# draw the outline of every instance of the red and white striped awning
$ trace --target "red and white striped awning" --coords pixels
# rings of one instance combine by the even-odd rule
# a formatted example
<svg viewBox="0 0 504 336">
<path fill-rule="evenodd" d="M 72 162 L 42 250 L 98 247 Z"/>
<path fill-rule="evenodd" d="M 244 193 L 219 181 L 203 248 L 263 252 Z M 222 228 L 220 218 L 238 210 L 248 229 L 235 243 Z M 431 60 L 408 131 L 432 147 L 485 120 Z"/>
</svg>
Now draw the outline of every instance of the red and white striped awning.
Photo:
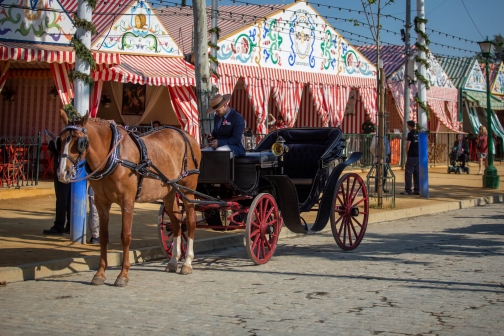
<svg viewBox="0 0 504 336">
<path fill-rule="evenodd" d="M 278 81 L 319 84 L 325 84 L 352 87 L 376 87 L 377 83 L 375 78 L 365 78 L 346 76 L 339 76 L 330 74 L 314 73 L 299 71 L 270 68 L 253 66 L 219 63 L 218 72 L 222 78 L 224 76 L 236 78 L 237 81 L 240 78 L 274 79 Z"/>
<path fill-rule="evenodd" d="M 69 46 L 62 46 L 46 44 L 39 44 L 23 42 L 0 41 L 0 60 L 4 61 L 8 60 L 32 62 L 62 63 L 75 64 L 75 53 L 73 47 Z M 93 51 L 93 55 L 97 64 L 120 64 L 120 55 L 118 54 L 98 52 Z"/>
<path fill-rule="evenodd" d="M 129 82 L 134 83 L 158 86 L 195 86 L 195 77 L 194 66 L 187 62 L 182 58 L 164 57 L 156 57 L 132 55 L 121 55 L 121 63 L 117 65 L 94 72 L 93 77 L 94 80 L 115 81 L 125 83 Z"/>
</svg>

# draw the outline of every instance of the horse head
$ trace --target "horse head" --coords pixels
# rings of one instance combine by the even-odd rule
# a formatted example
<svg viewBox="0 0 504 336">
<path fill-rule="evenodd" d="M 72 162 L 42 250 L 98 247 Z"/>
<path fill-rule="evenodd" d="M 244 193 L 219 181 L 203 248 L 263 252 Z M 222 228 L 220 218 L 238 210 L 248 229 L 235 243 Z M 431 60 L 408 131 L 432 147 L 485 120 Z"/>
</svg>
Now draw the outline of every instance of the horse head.
<svg viewBox="0 0 504 336">
<path fill-rule="evenodd" d="M 64 183 L 68 183 L 75 177 L 80 161 L 86 157 L 89 142 L 86 129 L 85 127 L 89 118 L 88 112 L 85 116 L 78 120 L 73 119 L 70 121 L 65 111 L 60 110 L 60 116 L 65 126 L 60 135 L 61 146 L 59 147 L 61 158 L 57 173 L 59 181 Z"/>
</svg>

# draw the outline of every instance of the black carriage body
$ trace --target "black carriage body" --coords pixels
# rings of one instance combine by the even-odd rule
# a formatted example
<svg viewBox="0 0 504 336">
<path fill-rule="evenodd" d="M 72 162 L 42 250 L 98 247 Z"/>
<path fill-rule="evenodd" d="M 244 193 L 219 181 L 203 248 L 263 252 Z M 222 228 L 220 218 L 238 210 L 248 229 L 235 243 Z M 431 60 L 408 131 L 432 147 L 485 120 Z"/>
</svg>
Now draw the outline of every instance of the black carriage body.
<svg viewBox="0 0 504 336">
<path fill-rule="evenodd" d="M 247 152 L 245 156 L 231 158 L 230 152 L 222 151 L 203 151 L 200 171 L 198 190 L 211 196 L 224 199 L 239 195 L 254 196 L 262 192 L 272 193 L 277 198 L 293 198 L 289 203 L 289 208 L 296 204 L 296 210 L 292 210 L 294 216 L 300 212 L 309 211 L 317 202 L 327 183 L 329 176 L 336 165 L 336 161 L 341 158 L 345 143 L 341 129 L 337 128 L 296 128 L 276 130 L 264 138 L 252 152 Z M 289 149 L 284 155 L 282 160 L 272 154 L 271 148 L 279 136 L 283 137 L 285 144 Z M 278 182 L 274 182 L 276 176 L 281 176 L 291 181 L 282 183 L 290 187 L 279 188 Z M 284 174 L 280 174 L 280 164 L 284 169 Z M 289 211 L 284 206 L 283 212 Z"/>
<path fill-rule="evenodd" d="M 233 158 L 230 151 L 203 151 L 196 195 L 196 210 L 203 213 L 204 228 L 221 229 L 246 228 L 247 253 L 256 264 L 266 263 L 274 253 L 282 224 L 294 233 L 310 233 L 320 231 L 330 222 L 333 235 L 338 245 L 345 250 L 352 250 L 359 245 L 366 231 L 369 206 L 366 189 L 361 177 L 354 173 L 348 173 L 342 176 L 344 169 L 361 158 L 362 153 L 354 152 L 348 159 L 341 156 L 346 142 L 340 129 L 336 128 L 299 128 L 277 130 L 264 138 L 252 152 L 248 152 L 243 156 Z M 283 144 L 289 149 L 280 157 L 273 155 L 271 148 L 280 136 L 285 140 Z M 160 225 L 161 239 L 168 256 L 170 248 L 165 244 L 170 232 L 169 227 L 161 218 Z M 311 227 L 302 222 L 301 213 L 307 211 L 317 211 L 316 221 Z M 160 214 L 165 214 L 162 206 Z M 362 197 L 356 198 L 360 192 Z"/>
</svg>

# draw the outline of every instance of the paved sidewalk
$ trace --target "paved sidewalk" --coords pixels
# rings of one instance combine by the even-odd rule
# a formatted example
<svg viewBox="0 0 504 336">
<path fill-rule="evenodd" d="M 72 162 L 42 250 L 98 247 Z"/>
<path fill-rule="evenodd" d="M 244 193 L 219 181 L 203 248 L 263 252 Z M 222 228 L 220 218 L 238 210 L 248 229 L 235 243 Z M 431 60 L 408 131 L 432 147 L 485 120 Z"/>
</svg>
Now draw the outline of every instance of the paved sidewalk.
<svg viewBox="0 0 504 336">
<path fill-rule="evenodd" d="M 185 276 L 163 272 L 165 263 L 156 262 L 133 265 L 130 271 L 130 283 L 125 289 L 111 286 L 119 272 L 117 268 L 108 269 L 106 285 L 97 287 L 88 285 L 94 272 L 82 272 L 77 274 L 9 284 L 0 289 L 0 330 L 2 335 L 236 335 L 443 335 L 502 335 L 504 300 L 502 259 L 504 255 L 504 209 L 498 204 L 370 225 L 364 242 L 357 250 L 347 253 L 339 250 L 329 233 L 282 240 L 272 260 L 265 265 L 253 266 L 243 247 L 196 255 L 193 274 Z"/>
<path fill-rule="evenodd" d="M 38 188 L 0 191 L 0 280 L 16 281 L 97 268 L 99 247 L 95 245 L 70 244 L 67 236 L 58 237 L 42 236 L 42 230 L 51 227 L 54 219 L 55 204 L 53 186 L 51 182 L 42 182 Z M 430 170 L 430 199 L 423 199 L 417 196 L 400 195 L 399 192 L 404 188 L 402 171 L 396 169 L 396 208 L 382 210 L 371 208 L 370 223 L 405 218 L 478 205 L 502 201 L 504 193 L 504 165 L 497 165 L 501 177 L 501 190 L 481 189 L 482 177 L 478 175 L 448 175 L 445 167 L 434 168 Z M 134 218 L 132 248 L 132 260 L 139 262 L 163 257 L 160 249 L 156 227 L 159 204 L 137 204 Z M 219 232 L 208 230 L 197 230 L 195 247 L 197 251 L 205 251 L 243 244 L 243 238 L 239 231 Z M 121 259 L 120 228 L 120 209 L 114 205 L 111 212 L 109 255 L 109 262 L 111 266 L 119 264 Z M 303 216 L 309 224 L 315 220 L 315 212 Z M 283 229 L 282 234 L 287 235 L 289 230 Z M 39 196 L 25 197 L 34 193 Z M 21 198 L 10 198 L 14 194 Z M 470 167 L 475 170 L 473 162 Z M 360 174 L 365 177 L 365 173 Z"/>
</svg>

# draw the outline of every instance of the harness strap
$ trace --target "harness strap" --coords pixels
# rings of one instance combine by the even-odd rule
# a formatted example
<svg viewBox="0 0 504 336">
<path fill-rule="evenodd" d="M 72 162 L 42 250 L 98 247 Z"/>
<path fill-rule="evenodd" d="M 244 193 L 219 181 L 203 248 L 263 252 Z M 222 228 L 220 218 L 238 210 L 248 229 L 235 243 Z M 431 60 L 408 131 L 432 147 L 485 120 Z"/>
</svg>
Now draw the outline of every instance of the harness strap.
<svg viewBox="0 0 504 336">
<path fill-rule="evenodd" d="M 179 182 L 182 179 L 190 174 L 199 174 L 198 162 L 195 156 L 192 146 L 190 146 L 191 153 L 196 169 L 188 170 L 187 167 L 187 148 L 189 141 L 184 132 L 176 128 L 169 126 L 163 126 L 165 127 L 160 127 L 145 133 L 138 135 L 132 130 L 128 133 L 139 150 L 140 154 L 140 162 L 137 164 L 128 160 L 123 160 L 119 159 L 118 162 L 125 167 L 135 171 L 139 176 L 137 187 L 137 191 L 135 199 L 138 199 L 142 190 L 143 180 L 145 177 L 157 179 L 167 184 L 171 184 Z M 173 180 L 169 180 L 152 162 L 148 157 L 148 151 L 143 140 L 140 138 L 146 135 L 151 134 L 156 131 L 165 128 L 169 128 L 175 130 L 183 137 L 184 143 L 184 156 L 182 162 L 182 170 L 180 176 Z M 151 167 L 154 171 L 154 172 L 150 170 Z"/>
</svg>

